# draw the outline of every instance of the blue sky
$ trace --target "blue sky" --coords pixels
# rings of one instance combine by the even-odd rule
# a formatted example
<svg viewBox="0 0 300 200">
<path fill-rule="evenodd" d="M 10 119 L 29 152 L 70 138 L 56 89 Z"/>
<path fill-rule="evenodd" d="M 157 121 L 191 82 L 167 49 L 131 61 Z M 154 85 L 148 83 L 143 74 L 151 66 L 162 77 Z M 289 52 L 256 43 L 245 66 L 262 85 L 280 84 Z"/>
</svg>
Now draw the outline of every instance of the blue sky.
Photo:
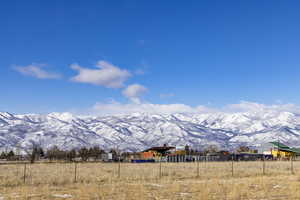
<svg viewBox="0 0 300 200">
<path fill-rule="evenodd" d="M 0 72 L 1 76 L 0 83 L 1 96 L 0 103 L 0 110 L 16 113 L 41 113 L 71 111 L 80 112 L 95 110 L 100 112 L 108 107 L 117 110 L 136 108 L 137 105 L 152 105 L 151 109 L 160 109 L 160 106 L 178 105 L 190 108 L 195 108 L 200 105 L 211 107 L 223 107 L 229 104 L 236 104 L 242 101 L 255 102 L 266 105 L 281 104 L 300 104 L 299 85 L 300 61 L 300 44 L 299 35 L 300 3 L 296 1 L 270 1 L 266 0 L 236 1 L 209 0 L 205 1 L 120 1 L 32 1 L 10 1 L 1 1 L 0 12 Z"/>
</svg>

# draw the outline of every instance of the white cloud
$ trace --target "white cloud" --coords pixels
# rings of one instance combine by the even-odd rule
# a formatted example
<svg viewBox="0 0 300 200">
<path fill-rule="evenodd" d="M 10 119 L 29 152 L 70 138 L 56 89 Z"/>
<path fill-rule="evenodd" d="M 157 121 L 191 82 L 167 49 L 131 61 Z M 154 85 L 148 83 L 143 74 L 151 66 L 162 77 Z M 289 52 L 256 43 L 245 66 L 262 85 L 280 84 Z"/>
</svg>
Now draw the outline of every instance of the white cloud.
<svg viewBox="0 0 300 200">
<path fill-rule="evenodd" d="M 254 102 L 241 101 L 240 103 L 236 104 L 231 104 L 227 105 L 224 107 L 224 111 L 233 112 L 260 112 L 264 110 L 267 106 Z"/>
<path fill-rule="evenodd" d="M 124 69 L 120 69 L 120 68 L 109 63 L 105 61 L 99 61 L 95 66 L 99 69 L 94 69 L 84 68 L 80 66 L 77 64 L 73 64 L 72 63 L 71 68 L 77 71 L 78 71 L 78 75 L 75 76 L 71 78 L 72 81 L 84 83 L 89 83 L 91 84 L 103 86 L 109 88 L 119 88 L 124 87 L 124 82 L 131 76 L 130 72 Z"/>
<path fill-rule="evenodd" d="M 255 102 L 241 101 L 240 103 L 236 104 L 230 104 L 224 107 L 222 111 L 227 112 L 256 112 L 256 113 L 260 112 L 260 113 L 273 111 L 274 112 L 290 112 L 296 114 L 300 114 L 300 107 L 294 104 L 275 104 L 271 105 L 261 104 Z"/>
<path fill-rule="evenodd" d="M 145 87 L 139 84 L 134 84 L 130 85 L 125 89 L 122 91 L 123 95 L 130 99 L 131 100 L 135 103 L 140 103 L 140 99 L 139 99 L 142 95 L 148 91 L 149 90 Z"/>
<path fill-rule="evenodd" d="M 184 104 L 176 103 L 178 104 L 163 104 L 141 103 L 123 103 L 112 101 L 107 103 L 99 102 L 95 104 L 89 113 L 96 115 L 126 114 L 135 113 L 153 113 L 162 114 L 185 113 L 192 113 L 196 114 L 205 113 L 233 113 L 246 112 L 256 114 L 260 114 L 256 116 L 264 116 L 265 113 L 276 115 L 281 112 L 290 112 L 296 114 L 300 114 L 300 107 L 296 105 L 292 104 L 269 105 L 261 104 L 253 102 L 249 102 L 243 101 L 237 104 L 233 104 L 227 105 L 221 108 L 214 108 L 206 106 L 201 105 L 197 106 L 191 106 Z"/>
<path fill-rule="evenodd" d="M 57 79 L 61 78 L 61 75 L 57 73 L 51 72 L 49 72 L 44 69 L 43 68 L 47 65 L 43 64 L 31 64 L 33 65 L 23 66 L 15 66 L 14 69 L 20 73 L 27 76 L 30 76 L 41 79 Z"/>
<path fill-rule="evenodd" d="M 109 103 L 102 103 L 100 102 L 95 104 L 92 110 L 93 113 L 99 115 L 120 114 L 141 113 L 159 113 L 163 114 L 182 113 L 189 113 L 204 112 L 208 112 L 207 108 L 199 106 L 200 107 L 193 107 L 183 104 L 160 104 L 142 103 L 138 104 L 134 103 L 123 104 L 118 102 L 113 101 Z"/>
</svg>

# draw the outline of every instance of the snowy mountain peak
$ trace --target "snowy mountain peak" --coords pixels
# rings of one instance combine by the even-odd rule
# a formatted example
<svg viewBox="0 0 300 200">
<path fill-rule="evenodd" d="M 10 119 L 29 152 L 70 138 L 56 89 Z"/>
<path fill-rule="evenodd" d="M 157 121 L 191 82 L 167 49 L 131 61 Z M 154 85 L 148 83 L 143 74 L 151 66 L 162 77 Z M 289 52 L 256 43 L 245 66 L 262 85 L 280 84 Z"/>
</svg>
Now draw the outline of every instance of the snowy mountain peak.
<svg viewBox="0 0 300 200">
<path fill-rule="evenodd" d="M 50 117 L 64 121 L 71 121 L 76 118 L 73 114 L 66 112 L 61 113 L 55 112 L 48 114 L 48 117 Z"/>
<path fill-rule="evenodd" d="M 14 116 L 11 114 L 7 112 L 0 112 L 0 118 L 5 119 L 12 119 Z"/>
<path fill-rule="evenodd" d="M 15 115 L 8 113 L 0 113 L 0 149 L 14 148 L 17 146 L 23 148 L 28 148 L 30 144 L 35 143 L 47 148 L 56 145 L 64 149 L 79 148 L 83 146 L 99 146 L 105 149 L 116 148 L 130 151 L 141 150 L 153 146 L 162 145 L 166 143 L 170 145 L 179 146 L 189 145 L 195 148 L 203 148 L 211 144 L 216 144 L 221 148 L 232 149 L 241 145 L 256 146 L 262 143 L 269 142 L 280 138 L 282 142 L 296 146 L 300 146 L 300 116 L 287 112 L 271 112 L 225 113 L 185 114 L 158 114 L 136 113 L 129 115 L 122 115 L 95 117 L 84 117 L 76 116 L 70 113 L 51 113 L 47 115 L 30 114 L 26 115 Z"/>
</svg>

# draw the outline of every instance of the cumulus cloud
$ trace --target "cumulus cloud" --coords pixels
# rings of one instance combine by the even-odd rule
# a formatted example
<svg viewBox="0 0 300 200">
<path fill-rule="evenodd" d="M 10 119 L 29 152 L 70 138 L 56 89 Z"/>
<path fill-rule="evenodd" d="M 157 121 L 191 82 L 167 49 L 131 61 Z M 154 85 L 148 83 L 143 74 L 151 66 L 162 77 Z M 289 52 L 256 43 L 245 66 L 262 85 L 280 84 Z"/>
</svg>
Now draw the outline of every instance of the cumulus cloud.
<svg viewBox="0 0 300 200">
<path fill-rule="evenodd" d="M 99 102 L 94 105 L 92 109 L 92 113 L 99 115 L 120 114 L 140 113 L 165 114 L 182 113 L 213 112 L 210 109 L 203 106 L 192 107 L 184 104 L 162 104 L 142 103 L 138 104 L 134 103 L 129 103 L 125 104 L 114 101 L 112 101 L 108 103 L 103 103 Z"/>
<path fill-rule="evenodd" d="M 300 114 L 300 107 L 294 104 L 277 104 L 269 105 L 257 103 L 255 102 L 241 101 L 240 103 L 236 104 L 230 104 L 226 106 L 222 109 L 222 111 L 227 112 L 262 112 L 260 113 L 267 112 L 271 112 L 269 111 L 278 112 L 290 112 L 296 114 Z"/>
<path fill-rule="evenodd" d="M 191 106 L 184 104 L 176 103 L 178 104 L 164 104 L 142 103 L 138 103 L 138 104 L 134 102 L 130 103 L 122 103 L 114 101 L 111 101 L 107 103 L 100 102 L 96 103 L 89 112 L 90 114 L 101 115 L 125 114 L 136 113 L 166 114 L 183 113 L 200 114 L 207 113 L 211 114 L 212 113 L 247 113 L 260 114 L 256 116 L 263 116 L 267 113 L 269 114 L 276 115 L 282 112 L 289 112 L 295 114 L 300 114 L 300 107 L 296 105 L 292 104 L 269 105 L 261 104 L 253 102 L 249 102 L 243 101 L 237 104 L 232 104 L 219 108 L 215 108 L 202 105 L 196 106 Z"/>
<path fill-rule="evenodd" d="M 263 104 L 261 104 L 254 102 L 241 101 L 240 103 L 236 104 L 232 104 L 226 105 L 223 109 L 224 111 L 233 112 L 260 112 L 264 110 L 267 106 Z"/>
<path fill-rule="evenodd" d="M 139 98 L 149 90 L 145 87 L 139 84 L 131 84 L 133 85 L 129 85 L 127 88 L 122 91 L 123 95 L 130 99 L 131 100 L 135 103 L 140 103 L 140 99 Z"/>
<path fill-rule="evenodd" d="M 15 70 L 22 74 L 27 76 L 31 76 L 40 79 L 57 79 L 61 78 L 61 75 L 57 73 L 47 71 L 43 68 L 47 65 L 43 64 L 30 64 L 32 65 L 24 66 L 17 66 L 13 67 Z"/>
<path fill-rule="evenodd" d="M 130 72 L 124 69 L 120 69 L 120 68 L 105 61 L 99 61 L 96 65 L 96 69 L 83 68 L 77 64 L 73 64 L 72 63 L 71 68 L 79 72 L 78 73 L 77 75 L 71 78 L 72 81 L 76 82 L 87 83 L 102 86 L 109 88 L 120 88 L 124 87 L 124 82 L 131 76 Z"/>
</svg>

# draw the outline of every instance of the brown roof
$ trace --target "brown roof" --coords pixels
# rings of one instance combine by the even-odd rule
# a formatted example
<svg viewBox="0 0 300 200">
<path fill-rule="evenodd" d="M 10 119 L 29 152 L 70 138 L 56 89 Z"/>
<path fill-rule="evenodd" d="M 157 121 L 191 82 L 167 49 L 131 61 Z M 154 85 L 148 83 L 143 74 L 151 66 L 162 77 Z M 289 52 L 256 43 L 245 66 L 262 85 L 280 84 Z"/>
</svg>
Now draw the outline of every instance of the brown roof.
<svg viewBox="0 0 300 200">
<path fill-rule="evenodd" d="M 147 151 L 166 151 L 176 148 L 172 146 L 162 146 L 160 147 L 152 147 L 148 149 L 144 150 L 144 152 Z"/>
</svg>

